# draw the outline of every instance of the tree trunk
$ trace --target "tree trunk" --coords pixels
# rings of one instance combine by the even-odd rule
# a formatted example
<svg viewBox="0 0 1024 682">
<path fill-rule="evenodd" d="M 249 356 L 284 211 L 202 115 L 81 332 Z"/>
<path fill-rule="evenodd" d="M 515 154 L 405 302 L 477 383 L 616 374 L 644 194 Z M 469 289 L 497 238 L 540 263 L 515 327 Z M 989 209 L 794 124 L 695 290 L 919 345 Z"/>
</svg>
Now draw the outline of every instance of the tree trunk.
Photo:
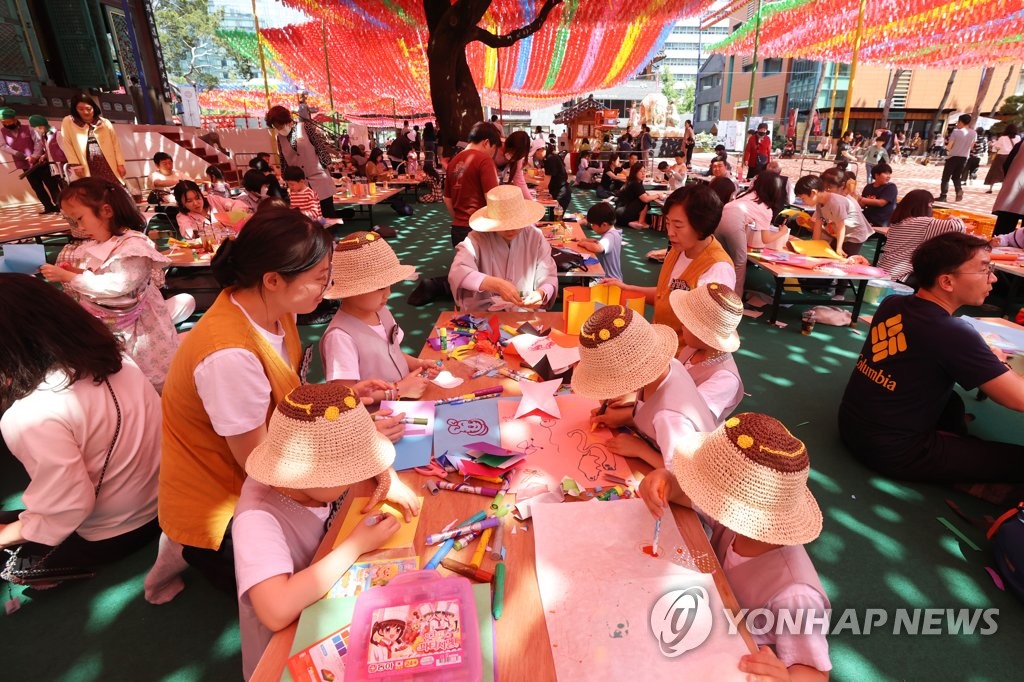
<svg viewBox="0 0 1024 682">
<path fill-rule="evenodd" d="M 885 102 L 882 113 L 882 118 L 881 127 L 888 129 L 888 125 L 891 106 L 892 101 L 897 84 L 899 80 L 902 76 L 905 70 L 901 68 L 897 68 L 892 75 L 892 79 L 887 90 Z"/>
<path fill-rule="evenodd" d="M 945 127 L 944 123 L 945 119 L 944 109 L 949 97 L 957 74 L 957 70 L 953 69 L 950 74 L 945 90 L 937 108 L 935 117 L 932 123 L 932 128 L 929 135 L 933 137 L 936 132 L 940 132 L 945 136 Z M 925 142 L 930 149 L 931 140 L 927 139 Z M 940 120 L 943 123 L 940 129 Z"/>
<path fill-rule="evenodd" d="M 982 103 L 988 92 L 995 71 L 995 67 L 989 66 L 985 66 L 983 70 L 982 78 L 974 105 L 971 111 L 972 121 L 976 121 L 977 117 L 979 116 Z"/>
<path fill-rule="evenodd" d="M 989 113 L 991 114 L 999 111 L 999 109 L 1005 96 L 1006 91 L 1013 75 L 1018 73 L 1019 66 L 1015 63 L 1011 65 L 1006 77 L 1004 80 L 998 96 L 992 108 Z"/>
<path fill-rule="evenodd" d="M 820 62 L 819 74 L 811 102 L 811 106 L 808 112 L 808 121 L 804 133 L 801 147 L 804 154 L 808 153 L 808 148 L 809 140 L 812 130 L 813 115 L 817 110 L 817 106 L 824 80 L 827 67 L 827 62 Z"/>
</svg>

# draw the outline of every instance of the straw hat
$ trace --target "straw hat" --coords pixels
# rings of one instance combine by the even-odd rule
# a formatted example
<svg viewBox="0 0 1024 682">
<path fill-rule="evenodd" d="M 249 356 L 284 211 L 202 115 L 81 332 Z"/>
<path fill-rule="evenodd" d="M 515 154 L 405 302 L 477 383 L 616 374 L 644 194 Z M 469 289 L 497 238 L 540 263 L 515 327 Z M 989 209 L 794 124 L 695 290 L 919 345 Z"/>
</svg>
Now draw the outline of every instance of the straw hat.
<svg viewBox="0 0 1024 682">
<path fill-rule="evenodd" d="M 472 230 L 483 232 L 491 232 L 517 229 L 525 227 L 540 220 L 545 214 L 545 207 L 537 201 L 525 199 L 520 189 L 513 185 L 499 185 L 486 192 L 486 206 L 474 212 L 468 221 Z"/>
<path fill-rule="evenodd" d="M 336 244 L 332 262 L 332 284 L 324 294 L 325 298 L 342 299 L 372 292 L 415 277 L 416 271 L 414 266 L 401 264 L 393 250 L 381 236 L 373 232 L 355 232 L 343 238 Z"/>
<path fill-rule="evenodd" d="M 735 352 L 740 347 L 740 340 L 736 330 L 742 318 L 743 306 L 741 299 L 730 287 L 717 283 L 709 283 L 692 290 L 675 290 L 670 293 L 669 301 L 674 314 L 692 334 L 706 344 L 717 350 L 728 352 Z"/>
<path fill-rule="evenodd" d="M 307 384 L 295 388 L 279 402 L 270 419 L 267 437 L 252 452 L 246 462 L 246 471 L 252 478 L 266 485 L 300 489 L 337 487 L 369 479 L 388 469 L 396 458 L 393 444 L 377 431 L 369 414 L 353 390 L 338 380 L 323 384 Z"/>
<path fill-rule="evenodd" d="M 777 420 L 764 414 L 744 413 L 732 417 L 711 433 L 695 435 L 696 448 L 690 453 L 679 452 L 672 460 L 673 471 L 683 491 L 699 509 L 736 533 L 771 544 L 790 545 L 804 544 L 817 538 L 822 529 L 822 515 L 814 496 L 808 488 L 809 460 L 804 443 L 795 437 Z"/>
<path fill-rule="evenodd" d="M 643 316 L 624 306 L 605 306 L 593 313 L 585 322 L 580 332 L 580 361 L 574 371 L 572 382 L 573 393 L 596 399 L 610 399 L 635 391 L 657 379 L 666 369 L 678 350 L 678 337 L 670 327 L 658 324 L 651 325 Z"/>
</svg>

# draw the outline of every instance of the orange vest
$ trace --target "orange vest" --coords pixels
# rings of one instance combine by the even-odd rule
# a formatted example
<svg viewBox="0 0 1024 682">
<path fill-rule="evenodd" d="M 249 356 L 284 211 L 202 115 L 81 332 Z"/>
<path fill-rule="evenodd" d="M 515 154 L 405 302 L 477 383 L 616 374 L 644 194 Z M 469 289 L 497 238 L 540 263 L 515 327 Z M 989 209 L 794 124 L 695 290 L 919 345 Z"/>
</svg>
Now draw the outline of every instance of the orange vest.
<svg viewBox="0 0 1024 682">
<path fill-rule="evenodd" d="M 653 322 L 671 327 L 678 335 L 680 348 L 685 345 L 681 332 L 682 326 L 672 309 L 669 300 L 671 275 L 681 253 L 678 249 L 670 248 L 660 272 L 655 295 Z M 686 284 L 686 288 L 691 290 L 697 287 L 698 280 L 709 267 L 719 261 L 733 265 L 732 259 L 718 241 L 713 236 L 707 247 L 687 266 L 678 279 Z"/>
<path fill-rule="evenodd" d="M 296 323 L 290 314 L 279 321 L 285 332 L 285 347 L 289 360 L 288 364 L 248 320 L 245 315 L 229 298 L 231 288 L 221 292 L 216 301 L 184 339 L 173 358 L 162 393 L 163 424 L 162 435 L 162 457 L 159 480 L 158 507 L 160 527 L 172 539 L 185 545 L 218 550 L 234 510 L 246 475 L 232 454 L 225 438 L 215 432 L 195 387 L 194 370 L 205 358 L 217 351 L 230 348 L 240 348 L 253 353 L 261 362 L 271 387 L 271 400 L 267 415 L 268 422 L 275 406 L 291 390 L 299 385 L 298 371 L 302 351 Z"/>
</svg>

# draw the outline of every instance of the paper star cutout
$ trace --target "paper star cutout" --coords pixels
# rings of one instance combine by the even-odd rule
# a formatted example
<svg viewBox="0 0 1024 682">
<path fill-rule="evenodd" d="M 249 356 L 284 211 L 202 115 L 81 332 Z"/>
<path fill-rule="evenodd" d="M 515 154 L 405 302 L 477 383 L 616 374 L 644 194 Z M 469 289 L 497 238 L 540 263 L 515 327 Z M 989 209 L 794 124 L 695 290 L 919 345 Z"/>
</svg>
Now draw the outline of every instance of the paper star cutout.
<svg viewBox="0 0 1024 682">
<path fill-rule="evenodd" d="M 560 388 L 562 381 L 558 379 L 539 383 L 527 381 L 518 382 L 523 395 L 513 418 L 517 419 L 534 411 L 538 411 L 555 418 L 560 418 L 560 411 L 554 393 Z"/>
</svg>

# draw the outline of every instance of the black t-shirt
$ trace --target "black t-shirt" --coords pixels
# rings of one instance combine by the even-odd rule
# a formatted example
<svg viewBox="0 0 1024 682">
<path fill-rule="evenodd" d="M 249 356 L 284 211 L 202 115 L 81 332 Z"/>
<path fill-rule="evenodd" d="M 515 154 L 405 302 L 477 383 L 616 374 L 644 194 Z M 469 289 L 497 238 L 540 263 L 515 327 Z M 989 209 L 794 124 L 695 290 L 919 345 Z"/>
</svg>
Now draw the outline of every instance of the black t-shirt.
<svg viewBox="0 0 1024 682">
<path fill-rule="evenodd" d="M 614 173 L 617 174 L 621 172 L 621 168 L 616 169 L 613 171 L 609 166 L 602 175 L 600 183 L 604 189 L 614 192 L 624 184 L 621 181 L 614 178 L 610 173 Z"/>
<path fill-rule="evenodd" d="M 897 188 L 894 183 L 888 182 L 877 188 L 873 182 L 865 186 L 861 196 L 868 198 L 883 199 L 887 202 L 885 206 L 865 206 L 863 210 L 864 216 L 874 226 L 887 226 L 895 209 L 897 197 Z"/>
<path fill-rule="evenodd" d="M 837 153 L 835 159 L 836 162 L 843 161 L 847 161 L 846 157 L 844 156 L 844 152 L 848 152 L 852 149 L 852 145 L 844 141 L 840 141 L 837 147 Z"/>
<path fill-rule="evenodd" d="M 567 181 L 567 172 L 564 165 L 564 161 L 562 157 L 556 154 L 550 154 L 545 158 L 544 165 L 544 171 L 546 175 L 550 177 L 548 188 L 549 194 L 556 199 Z"/>
<path fill-rule="evenodd" d="M 899 452 L 901 444 L 910 447 L 922 437 L 933 432 L 956 383 L 970 391 L 1009 370 L 996 358 L 977 331 L 962 319 L 951 316 L 937 304 L 914 295 L 888 297 L 879 306 L 872 320 L 870 332 L 852 373 L 840 405 L 840 412 L 848 423 L 857 424 L 863 437 Z"/>
<path fill-rule="evenodd" d="M 645 206 L 639 198 L 646 192 L 641 182 L 627 182 L 618 194 L 618 206 L 622 208 L 622 214 L 630 220 L 636 220 Z"/>
</svg>

